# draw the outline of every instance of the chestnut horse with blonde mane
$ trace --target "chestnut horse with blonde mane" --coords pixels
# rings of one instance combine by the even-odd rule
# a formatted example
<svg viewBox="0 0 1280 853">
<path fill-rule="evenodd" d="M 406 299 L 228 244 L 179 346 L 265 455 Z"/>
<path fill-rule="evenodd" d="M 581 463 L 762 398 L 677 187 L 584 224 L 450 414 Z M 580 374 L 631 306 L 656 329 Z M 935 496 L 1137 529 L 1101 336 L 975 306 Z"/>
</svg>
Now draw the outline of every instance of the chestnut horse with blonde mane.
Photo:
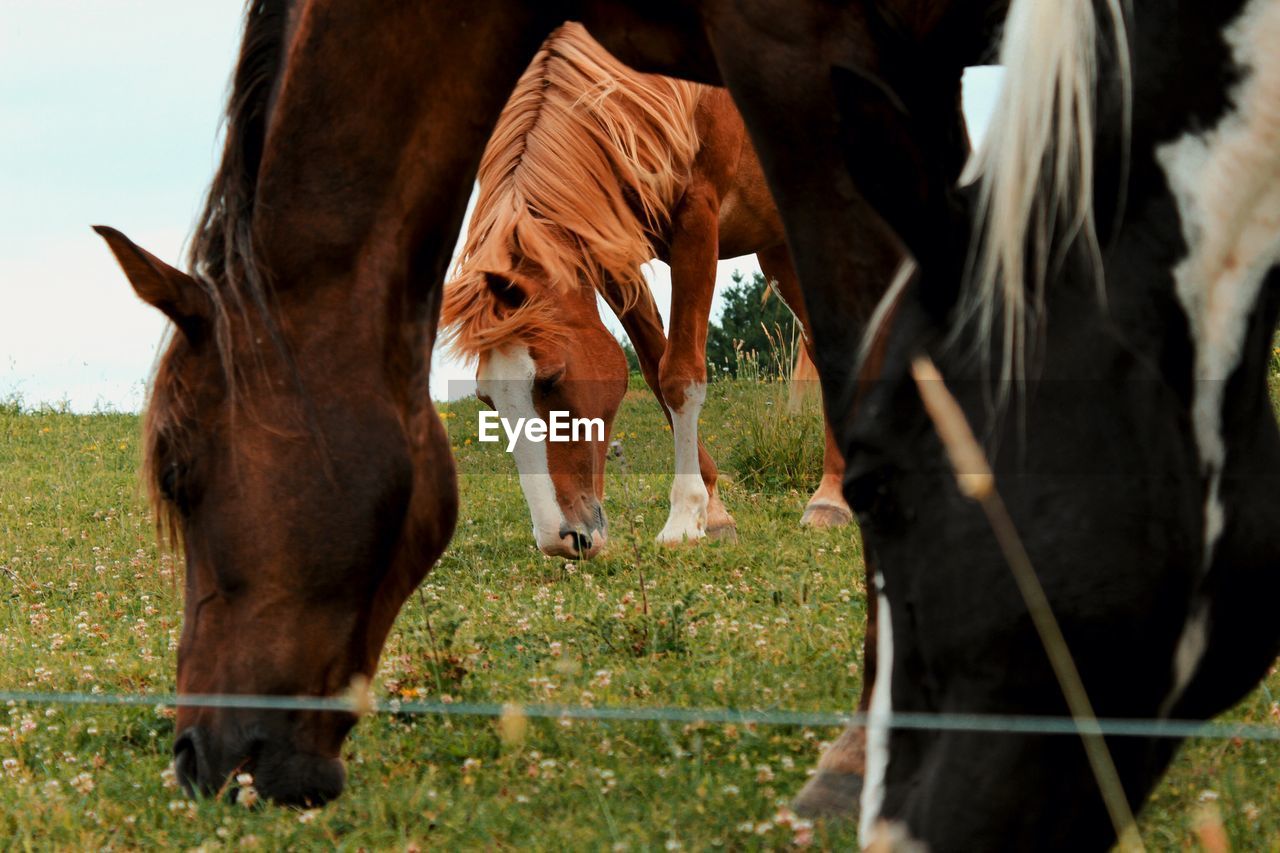
<svg viewBox="0 0 1280 853">
<path fill-rule="evenodd" d="M 756 252 L 762 268 L 805 327 L 805 346 L 812 346 L 799 285 L 786 248 L 782 225 L 738 112 L 725 90 L 633 71 L 612 57 L 577 23 L 554 31 L 519 81 L 481 161 L 477 202 L 453 281 L 447 284 L 441 322 L 456 351 L 477 361 L 478 393 L 503 416 L 547 418 L 552 410 L 604 420 L 604 437 L 563 443 L 519 441 L 513 449 L 539 548 L 548 555 L 588 559 L 607 541 L 607 522 L 602 505 L 607 438 L 627 385 L 628 367 L 618 344 L 600 319 L 597 293 L 612 307 L 633 342 L 643 374 L 672 427 L 676 460 L 669 514 L 657 541 L 668 544 L 734 535 L 736 526 L 717 492 L 717 466 L 697 436 L 707 377 L 705 348 L 717 259 Z M 823 476 L 801 523 L 825 528 L 853 520 L 841 491 L 843 461 L 827 428 Z M 670 341 L 640 268 L 655 256 L 672 264 Z"/>
</svg>

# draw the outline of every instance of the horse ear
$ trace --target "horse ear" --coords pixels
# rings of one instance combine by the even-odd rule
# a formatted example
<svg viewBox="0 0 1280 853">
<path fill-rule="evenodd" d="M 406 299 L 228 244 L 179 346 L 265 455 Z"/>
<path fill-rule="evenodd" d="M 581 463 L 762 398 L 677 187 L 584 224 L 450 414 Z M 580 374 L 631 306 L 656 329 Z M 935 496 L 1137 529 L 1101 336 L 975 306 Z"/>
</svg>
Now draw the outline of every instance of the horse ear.
<svg viewBox="0 0 1280 853">
<path fill-rule="evenodd" d="M 203 288 L 190 276 L 175 268 L 138 246 L 118 230 L 105 226 L 93 226 L 94 230 L 105 240 L 139 297 L 168 316 L 188 338 L 194 341 L 204 334 L 213 318 L 212 306 Z"/>
<path fill-rule="evenodd" d="M 513 311 L 522 307 L 533 297 L 534 285 L 522 276 L 509 274 L 501 274 L 486 272 L 485 277 L 486 283 L 491 292 L 501 305 Z"/>
</svg>

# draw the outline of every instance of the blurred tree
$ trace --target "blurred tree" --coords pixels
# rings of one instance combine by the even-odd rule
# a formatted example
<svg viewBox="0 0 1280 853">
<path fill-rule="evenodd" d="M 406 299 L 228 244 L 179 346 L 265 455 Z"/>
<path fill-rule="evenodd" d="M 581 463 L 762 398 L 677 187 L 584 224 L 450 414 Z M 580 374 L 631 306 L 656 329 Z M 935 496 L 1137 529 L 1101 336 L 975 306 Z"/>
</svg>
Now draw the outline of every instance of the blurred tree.
<svg viewBox="0 0 1280 853">
<path fill-rule="evenodd" d="M 636 351 L 630 342 L 628 337 L 624 333 L 619 340 L 628 364 L 629 373 L 642 377 L 642 372 Z"/>
<path fill-rule="evenodd" d="M 799 326 L 790 310 L 779 296 L 774 292 L 760 272 L 756 272 L 749 282 L 740 272 L 734 272 L 732 285 L 723 292 L 723 309 L 718 322 L 713 322 L 708 329 L 707 351 L 709 377 L 737 376 L 744 362 L 754 362 L 762 375 L 775 376 L 788 371 L 800 338 Z"/>
</svg>

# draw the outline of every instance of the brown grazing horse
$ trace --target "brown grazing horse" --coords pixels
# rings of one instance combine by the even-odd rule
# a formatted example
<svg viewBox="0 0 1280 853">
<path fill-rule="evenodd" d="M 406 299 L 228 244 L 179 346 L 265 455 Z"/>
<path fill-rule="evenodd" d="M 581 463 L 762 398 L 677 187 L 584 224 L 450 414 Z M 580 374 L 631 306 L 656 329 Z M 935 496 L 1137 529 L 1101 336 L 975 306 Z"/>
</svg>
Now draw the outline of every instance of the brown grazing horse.
<svg viewBox="0 0 1280 853">
<path fill-rule="evenodd" d="M 707 378 L 705 348 L 717 258 L 756 252 L 764 271 L 805 324 L 803 300 L 785 243 L 782 226 L 738 113 L 724 90 L 631 71 L 602 49 L 579 24 L 566 24 L 550 36 L 521 79 L 499 120 L 479 169 L 479 194 L 455 277 L 446 287 L 440 324 L 458 352 L 478 361 L 478 394 L 504 417 L 549 417 L 554 410 L 603 421 L 603 433 L 567 443 L 518 440 L 512 449 L 532 519 L 537 546 L 547 555 L 589 559 L 605 546 L 608 523 L 602 506 L 605 460 L 612 423 L 626 388 L 628 369 L 620 348 L 599 317 L 597 292 L 613 307 L 635 347 L 644 376 L 672 426 L 676 462 L 668 518 L 656 540 L 668 544 L 734 535 L 736 526 L 717 493 L 717 466 L 697 436 Z M 819 527 L 847 524 L 853 519 L 841 492 L 843 461 L 827 428 L 822 480 L 800 522 Z M 640 267 L 655 256 L 671 264 L 672 283 L 670 343 Z"/>
<path fill-rule="evenodd" d="M 155 502 L 180 537 L 186 560 L 185 621 L 177 660 L 179 693 L 335 695 L 357 678 L 369 679 L 397 611 L 446 545 L 456 517 L 456 484 L 444 431 L 428 399 L 428 371 L 445 273 L 485 144 L 511 91 L 546 36 L 567 19 L 581 20 L 608 50 L 637 69 L 727 86 L 740 110 L 782 217 L 804 294 L 832 424 L 847 449 L 856 384 L 854 360 L 870 305 L 889 282 L 901 253 L 880 222 L 888 224 L 922 265 L 957 248 L 933 238 L 956 231 L 950 192 L 967 152 L 959 103 L 961 70 L 988 50 L 992 3 L 972 0 L 861 3 L 794 0 L 628 2 L 624 0 L 437 0 L 400 4 L 360 0 L 252 0 L 230 95 L 225 150 L 193 243 L 190 274 L 171 267 L 110 229 L 100 229 L 140 297 L 172 318 L 176 331 L 157 368 L 145 425 L 148 473 Z M 251 770 L 262 794 L 284 803 L 319 803 L 338 795 L 345 779 L 338 753 L 352 714 L 179 707 L 175 753 L 179 777 L 188 790 L 217 791 L 236 770 Z"/>
</svg>

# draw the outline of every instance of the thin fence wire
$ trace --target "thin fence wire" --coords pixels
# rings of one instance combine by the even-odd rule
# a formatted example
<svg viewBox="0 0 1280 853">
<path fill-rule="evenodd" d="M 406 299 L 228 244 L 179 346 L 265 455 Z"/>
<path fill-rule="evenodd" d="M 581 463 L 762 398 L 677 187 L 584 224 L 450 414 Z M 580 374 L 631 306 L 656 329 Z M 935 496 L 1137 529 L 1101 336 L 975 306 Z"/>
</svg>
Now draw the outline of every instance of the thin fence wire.
<svg viewBox="0 0 1280 853">
<path fill-rule="evenodd" d="M 812 728 L 875 724 L 903 730 L 958 731 L 1027 735 L 1079 735 L 1078 721 L 1062 716 L 897 712 L 883 715 L 814 711 L 724 708 L 585 706 L 550 704 L 379 700 L 370 707 L 344 697 L 176 694 L 123 694 L 0 690 L 0 703 L 99 706 L 226 708 L 253 710 L 310 711 L 453 717 L 500 717 L 515 714 L 531 718 L 566 719 L 609 722 L 660 722 L 802 727 Z M 1103 718 L 1096 721 L 1102 734 L 1111 737 L 1185 738 L 1266 742 L 1280 742 L 1280 725 L 1245 722 Z"/>
</svg>

